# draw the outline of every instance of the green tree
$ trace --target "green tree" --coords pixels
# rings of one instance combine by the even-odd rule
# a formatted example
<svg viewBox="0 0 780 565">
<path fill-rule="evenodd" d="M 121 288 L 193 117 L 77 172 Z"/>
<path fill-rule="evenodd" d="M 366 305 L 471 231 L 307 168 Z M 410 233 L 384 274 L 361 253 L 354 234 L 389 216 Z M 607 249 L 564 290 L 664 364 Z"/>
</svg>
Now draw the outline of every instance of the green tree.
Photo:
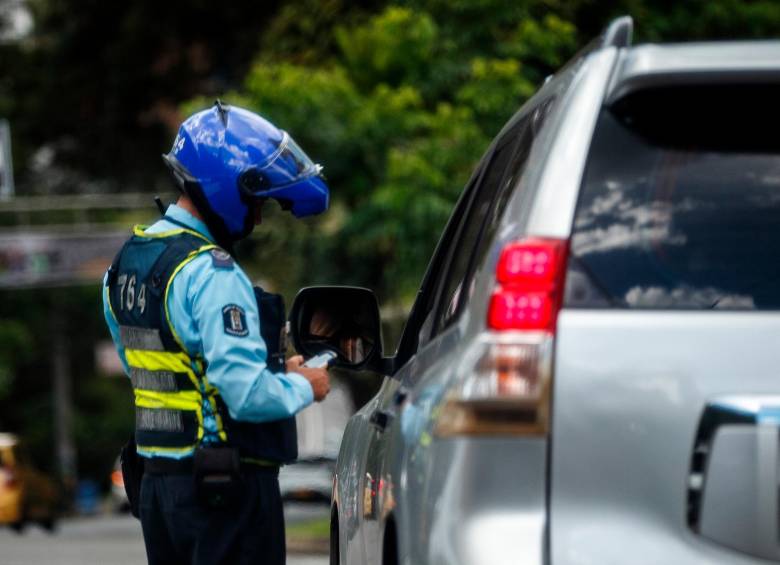
<svg viewBox="0 0 780 565">
<path fill-rule="evenodd" d="M 281 54 L 274 57 L 261 56 L 248 74 L 242 88 L 230 98 L 247 105 L 288 129 L 313 157 L 325 165 L 336 208 L 341 211 L 324 236 L 296 250 L 306 256 L 306 273 L 377 288 L 386 300 L 404 302 L 410 298 L 452 206 L 491 137 L 534 90 L 537 81 L 576 47 L 575 27 L 554 15 L 518 24 L 517 16 L 530 17 L 531 6 L 493 11 L 496 2 L 459 2 L 454 6 L 433 1 L 390 6 L 363 21 L 338 26 L 334 31 L 336 50 L 312 65 Z M 538 54 L 525 62 L 519 58 L 538 45 Z M 186 107 L 188 111 L 205 104 L 201 99 Z"/>
<path fill-rule="evenodd" d="M 380 83 L 384 83 L 396 86 L 403 83 L 417 83 L 425 79 L 429 72 L 438 35 L 438 31 L 433 19 L 428 14 L 401 7 L 391 6 L 364 25 L 351 27 L 339 27 L 336 31 L 336 39 L 341 52 L 341 58 L 353 81 L 364 90 L 370 90 Z"/>
</svg>

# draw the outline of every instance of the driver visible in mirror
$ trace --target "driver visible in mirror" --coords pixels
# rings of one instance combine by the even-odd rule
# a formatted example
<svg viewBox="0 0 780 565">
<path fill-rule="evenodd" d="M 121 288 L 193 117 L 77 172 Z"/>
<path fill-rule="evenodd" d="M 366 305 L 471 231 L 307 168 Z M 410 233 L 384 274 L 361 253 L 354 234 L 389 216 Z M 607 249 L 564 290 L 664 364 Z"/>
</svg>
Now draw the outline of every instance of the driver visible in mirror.
<svg viewBox="0 0 780 565">
<path fill-rule="evenodd" d="M 356 364 L 361 363 L 370 351 L 372 346 L 360 333 L 358 325 L 354 320 L 350 321 L 344 312 L 338 312 L 319 308 L 313 312 L 309 325 L 309 334 L 312 339 L 321 342 L 323 348 L 331 349 L 351 363 Z"/>
</svg>

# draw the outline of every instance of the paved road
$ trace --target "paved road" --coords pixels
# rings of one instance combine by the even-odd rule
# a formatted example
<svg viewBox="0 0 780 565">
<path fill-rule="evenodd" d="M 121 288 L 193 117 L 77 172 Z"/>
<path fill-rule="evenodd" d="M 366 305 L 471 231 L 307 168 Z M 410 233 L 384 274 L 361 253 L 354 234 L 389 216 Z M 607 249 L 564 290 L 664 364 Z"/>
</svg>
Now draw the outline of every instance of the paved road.
<svg viewBox="0 0 780 565">
<path fill-rule="evenodd" d="M 107 516 L 66 520 L 61 522 L 57 534 L 51 535 L 36 526 L 31 526 L 20 536 L 5 528 L 0 528 L 0 562 L 4 565 L 40 565 L 54 563 L 61 565 L 144 565 L 146 561 L 139 521 L 127 516 Z M 289 555 L 287 565 L 324 565 L 329 562 L 326 556 Z M 288 521 L 313 518 L 322 513 L 320 509 L 294 508 L 288 511 Z M 327 506 L 324 511 L 327 515 Z"/>
</svg>

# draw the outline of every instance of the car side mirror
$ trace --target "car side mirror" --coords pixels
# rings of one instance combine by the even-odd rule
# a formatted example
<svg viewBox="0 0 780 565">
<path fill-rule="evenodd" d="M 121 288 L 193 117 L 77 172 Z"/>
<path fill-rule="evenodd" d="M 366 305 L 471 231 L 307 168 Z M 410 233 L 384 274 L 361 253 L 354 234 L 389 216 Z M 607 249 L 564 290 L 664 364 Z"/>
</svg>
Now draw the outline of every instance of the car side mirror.
<svg viewBox="0 0 780 565">
<path fill-rule="evenodd" d="M 371 369 L 382 373 L 382 349 L 381 324 L 377 299 L 372 291 L 364 288 L 336 286 L 305 287 L 297 294 L 290 312 L 290 331 L 295 349 L 307 358 L 323 353 L 326 349 L 338 355 L 333 363 L 337 366 L 350 369 Z"/>
</svg>

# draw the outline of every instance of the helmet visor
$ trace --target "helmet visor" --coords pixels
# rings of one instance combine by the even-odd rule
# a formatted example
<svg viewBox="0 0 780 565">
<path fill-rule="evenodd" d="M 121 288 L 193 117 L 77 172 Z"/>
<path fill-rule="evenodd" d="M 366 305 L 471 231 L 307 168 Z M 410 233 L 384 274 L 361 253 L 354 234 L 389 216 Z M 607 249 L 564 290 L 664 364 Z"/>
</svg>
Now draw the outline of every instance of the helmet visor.
<svg viewBox="0 0 780 565">
<path fill-rule="evenodd" d="M 267 163 L 258 169 L 268 181 L 270 188 L 280 188 L 298 181 L 304 178 L 318 175 L 323 167 L 314 163 L 308 156 L 287 133 L 283 131 L 284 135 L 277 151 L 273 154 Z"/>
</svg>

